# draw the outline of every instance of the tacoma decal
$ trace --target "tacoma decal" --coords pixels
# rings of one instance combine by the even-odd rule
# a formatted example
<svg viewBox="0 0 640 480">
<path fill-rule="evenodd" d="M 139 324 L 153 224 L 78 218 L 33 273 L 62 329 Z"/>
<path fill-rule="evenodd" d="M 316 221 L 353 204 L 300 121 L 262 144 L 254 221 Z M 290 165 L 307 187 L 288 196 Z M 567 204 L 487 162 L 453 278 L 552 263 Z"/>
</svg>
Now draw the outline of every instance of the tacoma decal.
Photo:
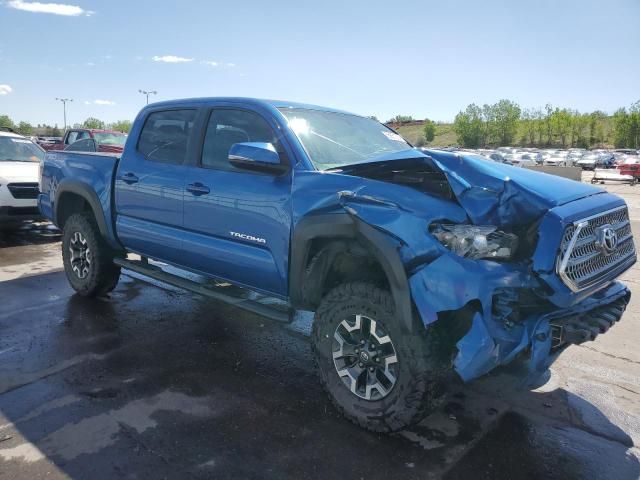
<svg viewBox="0 0 640 480">
<path fill-rule="evenodd" d="M 266 239 L 257 237 L 250 235 L 231 231 L 229 232 L 231 236 L 263 244 L 266 244 Z"/>
</svg>

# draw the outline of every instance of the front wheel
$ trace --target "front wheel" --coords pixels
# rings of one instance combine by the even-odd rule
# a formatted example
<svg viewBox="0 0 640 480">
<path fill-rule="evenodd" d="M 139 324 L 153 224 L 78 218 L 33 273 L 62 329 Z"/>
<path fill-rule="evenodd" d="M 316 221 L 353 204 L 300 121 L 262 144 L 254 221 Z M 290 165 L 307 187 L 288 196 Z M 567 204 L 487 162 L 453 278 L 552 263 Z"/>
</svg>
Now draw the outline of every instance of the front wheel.
<svg viewBox="0 0 640 480">
<path fill-rule="evenodd" d="M 393 299 L 389 292 L 367 283 L 347 283 L 334 288 L 322 300 L 315 317 L 312 336 L 313 348 L 321 380 L 334 404 L 343 415 L 355 423 L 372 431 L 381 432 L 398 431 L 418 422 L 438 404 L 443 394 L 443 380 L 447 370 L 442 349 L 434 335 L 417 322 L 409 332 L 405 331 L 396 317 Z"/>
<path fill-rule="evenodd" d="M 106 243 L 102 237 L 94 218 L 88 213 L 79 213 L 70 216 L 66 222 L 63 229 L 62 248 L 63 262 L 66 275 L 73 289 L 81 295 L 89 297 L 104 294 L 114 289 L 117 284 L 120 274 L 120 268 L 112 262 L 114 257 L 113 251 Z"/>
</svg>

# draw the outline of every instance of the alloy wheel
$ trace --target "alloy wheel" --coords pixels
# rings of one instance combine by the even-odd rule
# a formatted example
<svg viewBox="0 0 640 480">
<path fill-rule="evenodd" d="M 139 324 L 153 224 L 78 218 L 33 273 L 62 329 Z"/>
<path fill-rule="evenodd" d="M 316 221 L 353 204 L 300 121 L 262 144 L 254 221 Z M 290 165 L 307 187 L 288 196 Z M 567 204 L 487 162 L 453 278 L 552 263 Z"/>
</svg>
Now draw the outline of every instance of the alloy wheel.
<svg viewBox="0 0 640 480">
<path fill-rule="evenodd" d="M 395 348 L 388 334 L 379 326 L 375 320 L 364 315 L 355 315 L 348 319 L 342 320 L 335 330 L 332 349 L 334 365 L 338 374 L 346 386 L 352 393 L 361 398 L 372 401 L 380 400 L 388 395 L 396 384 L 398 368 L 398 361 Z"/>
<path fill-rule="evenodd" d="M 91 251 L 87 241 L 81 232 L 75 232 L 72 237 L 69 246 L 71 268 L 78 278 L 84 279 L 88 276 L 91 266 Z"/>
</svg>

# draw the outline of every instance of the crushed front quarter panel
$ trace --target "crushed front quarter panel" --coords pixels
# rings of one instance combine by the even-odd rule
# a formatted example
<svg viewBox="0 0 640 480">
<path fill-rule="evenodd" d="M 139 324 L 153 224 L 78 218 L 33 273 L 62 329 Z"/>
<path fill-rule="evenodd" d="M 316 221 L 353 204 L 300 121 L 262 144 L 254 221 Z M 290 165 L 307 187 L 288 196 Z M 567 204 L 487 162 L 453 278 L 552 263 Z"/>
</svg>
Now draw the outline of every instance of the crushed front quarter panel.
<svg viewBox="0 0 640 480">
<path fill-rule="evenodd" d="M 546 370 L 551 359 L 551 319 L 607 304 L 614 297 L 629 291 L 618 283 L 601 285 L 597 296 L 594 289 L 575 297 L 558 279 L 554 269 L 558 251 L 559 239 L 568 223 L 590 211 L 601 211 L 611 205 L 623 204 L 622 200 L 595 187 L 549 175 L 494 163 L 474 156 L 463 156 L 446 152 L 428 151 L 429 157 L 417 150 L 406 154 L 409 161 L 402 164 L 405 169 L 413 161 L 416 166 L 434 165 L 445 173 L 456 199 L 444 199 L 411 187 L 363 177 L 369 171 L 394 166 L 385 161 L 350 167 L 344 172 L 296 172 L 294 206 L 294 222 L 310 214 L 342 211 L 393 238 L 408 278 L 412 299 L 425 325 L 435 322 L 441 313 L 458 311 L 469 305 L 473 307 L 469 330 L 456 343 L 458 352 L 454 362 L 455 370 L 464 381 L 469 381 L 511 361 L 522 352 L 529 351 L 529 383 Z M 511 262 L 466 259 L 449 251 L 428 232 L 429 224 L 441 221 L 497 226 L 504 229 L 529 227 L 539 221 L 534 258 Z M 503 295 L 508 299 L 519 290 L 535 293 L 544 307 L 514 322 L 496 315 L 493 309 L 495 299 Z"/>
</svg>

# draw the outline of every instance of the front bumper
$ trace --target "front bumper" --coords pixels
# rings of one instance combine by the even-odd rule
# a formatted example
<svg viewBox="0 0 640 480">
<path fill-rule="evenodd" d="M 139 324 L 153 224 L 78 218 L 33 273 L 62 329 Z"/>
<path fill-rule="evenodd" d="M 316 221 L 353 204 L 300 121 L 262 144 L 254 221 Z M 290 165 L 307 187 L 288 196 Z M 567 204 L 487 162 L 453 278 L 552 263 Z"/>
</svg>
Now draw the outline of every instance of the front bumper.
<svg viewBox="0 0 640 480">
<path fill-rule="evenodd" d="M 524 354 L 528 354 L 529 376 L 524 383 L 532 384 L 546 371 L 561 349 L 569 344 L 593 340 L 597 334 L 603 333 L 621 318 L 630 298 L 630 290 L 620 282 L 614 282 L 570 306 L 558 307 L 538 296 L 541 285 L 537 279 L 514 265 L 483 261 L 471 261 L 452 255 L 444 255 L 431 263 L 422 267 L 410 277 L 411 296 L 426 326 L 448 314 L 447 320 L 461 316 L 465 316 L 466 332 L 456 343 L 457 354 L 454 360 L 454 368 L 463 381 L 469 381 L 487 373 L 500 365 L 505 365 Z M 533 307 L 522 309 L 521 297 L 534 298 Z M 535 298 L 540 299 L 536 308 Z"/>
</svg>

